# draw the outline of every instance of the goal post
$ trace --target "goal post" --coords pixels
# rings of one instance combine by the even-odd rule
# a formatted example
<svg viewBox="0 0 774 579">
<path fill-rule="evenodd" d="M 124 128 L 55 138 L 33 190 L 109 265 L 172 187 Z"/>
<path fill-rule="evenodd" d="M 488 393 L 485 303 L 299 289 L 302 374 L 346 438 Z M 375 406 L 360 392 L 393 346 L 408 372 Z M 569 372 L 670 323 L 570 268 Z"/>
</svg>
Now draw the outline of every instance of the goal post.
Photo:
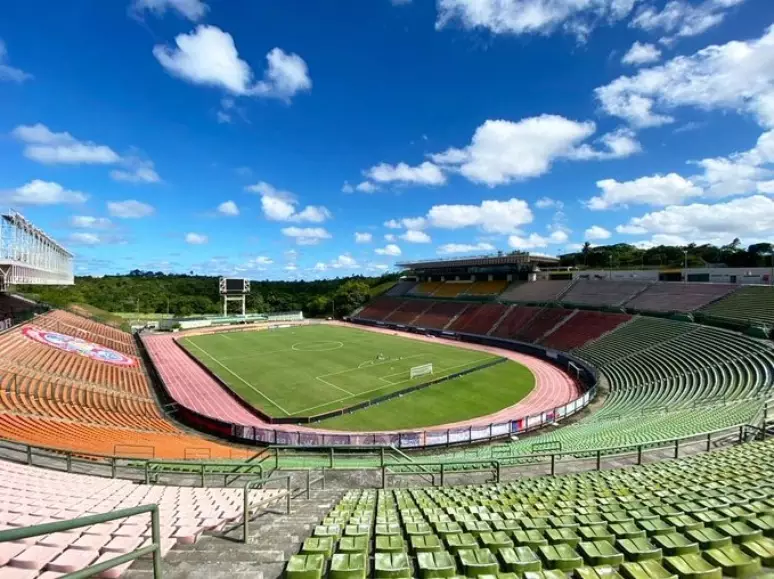
<svg viewBox="0 0 774 579">
<path fill-rule="evenodd" d="M 430 374 L 433 374 L 433 363 L 429 363 L 413 367 L 410 370 L 410 379 Z"/>
</svg>

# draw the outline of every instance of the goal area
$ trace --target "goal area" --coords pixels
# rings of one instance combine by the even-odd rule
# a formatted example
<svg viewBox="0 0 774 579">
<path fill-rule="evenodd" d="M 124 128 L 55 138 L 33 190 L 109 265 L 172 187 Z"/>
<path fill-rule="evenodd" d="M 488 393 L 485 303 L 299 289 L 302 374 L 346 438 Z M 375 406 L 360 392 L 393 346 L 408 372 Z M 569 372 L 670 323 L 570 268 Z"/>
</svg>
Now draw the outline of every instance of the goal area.
<svg viewBox="0 0 774 579">
<path fill-rule="evenodd" d="M 430 374 L 433 374 L 433 363 L 429 363 L 413 367 L 410 370 L 410 379 Z"/>
</svg>

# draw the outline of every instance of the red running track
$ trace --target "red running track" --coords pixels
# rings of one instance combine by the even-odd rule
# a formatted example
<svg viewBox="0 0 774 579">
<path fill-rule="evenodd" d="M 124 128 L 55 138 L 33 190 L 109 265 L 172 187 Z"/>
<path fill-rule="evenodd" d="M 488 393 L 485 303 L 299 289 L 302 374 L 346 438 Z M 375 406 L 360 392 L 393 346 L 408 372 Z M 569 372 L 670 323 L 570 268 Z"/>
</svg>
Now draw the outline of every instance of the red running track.
<svg viewBox="0 0 774 579">
<path fill-rule="evenodd" d="M 343 432 L 296 425 L 272 425 L 254 415 L 237 402 L 211 375 L 192 360 L 175 341 L 175 337 L 169 334 L 143 335 L 143 341 L 150 356 L 171 397 L 182 406 L 208 417 L 231 423 L 269 429 L 326 433 L 339 433 Z M 399 333 L 401 337 L 423 341 L 446 342 L 462 348 L 496 354 L 518 362 L 528 368 L 535 377 L 535 386 L 531 393 L 516 404 L 492 414 L 465 421 L 420 429 L 410 429 L 405 432 L 444 430 L 460 427 L 481 426 L 513 420 L 540 413 L 565 404 L 580 396 L 578 385 L 570 376 L 555 366 L 543 360 L 520 353 L 493 347 L 419 335 Z M 398 333 L 388 329 L 357 326 L 362 330 L 394 334 Z M 359 435 L 369 434 L 362 432 L 350 432 Z"/>
</svg>

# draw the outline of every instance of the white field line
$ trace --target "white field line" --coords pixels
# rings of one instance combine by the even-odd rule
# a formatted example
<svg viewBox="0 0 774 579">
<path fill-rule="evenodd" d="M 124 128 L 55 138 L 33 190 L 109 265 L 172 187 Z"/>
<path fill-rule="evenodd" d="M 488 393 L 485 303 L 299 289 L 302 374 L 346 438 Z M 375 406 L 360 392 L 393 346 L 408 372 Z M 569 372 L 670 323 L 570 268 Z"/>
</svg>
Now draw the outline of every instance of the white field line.
<svg viewBox="0 0 774 579">
<path fill-rule="evenodd" d="M 412 380 L 410 379 L 401 381 L 392 383 L 393 382 L 388 382 L 388 386 L 383 386 L 360 392 L 351 396 L 343 397 L 342 398 L 299 410 L 295 412 L 296 415 L 320 408 L 326 406 L 347 400 L 348 399 L 383 390 L 391 385 L 395 385 Z M 474 362 L 468 362 L 468 363 L 450 367 L 448 368 L 444 368 L 444 371 L 453 369 L 474 363 Z M 481 360 L 475 361 L 479 362 L 487 358 L 482 358 Z M 407 357 L 404 357 L 405 360 Z"/>
<path fill-rule="evenodd" d="M 465 363 L 449 367 L 441 368 L 439 373 L 441 377 L 446 374 L 448 370 L 452 370 L 466 366 L 483 362 L 490 358 L 480 358 L 482 359 L 470 361 Z M 405 371 L 403 371 L 379 377 L 379 379 L 391 385 L 396 385 L 413 380 L 413 378 L 406 379 L 395 382 L 388 379 L 392 376 L 396 376 L 405 375 Z"/>
<path fill-rule="evenodd" d="M 416 355 L 405 356 L 400 360 L 389 359 L 384 361 L 367 366 L 364 368 L 372 368 L 376 367 L 390 363 L 394 363 L 400 361 L 425 355 L 426 354 L 414 354 Z M 340 375 L 346 373 L 363 369 L 358 367 L 351 368 L 335 372 L 324 374 L 317 377 L 318 378 L 326 378 L 331 376 Z"/>
<path fill-rule="evenodd" d="M 285 409 L 253 385 L 245 380 L 223 363 L 212 356 L 207 352 L 197 345 L 191 342 L 191 344 L 216 363 L 222 367 L 228 372 L 238 379 L 251 389 L 257 393 L 279 409 L 288 416 L 291 414 L 285 410 Z"/>
<path fill-rule="evenodd" d="M 341 391 L 351 396 L 353 396 L 353 394 L 347 390 L 336 385 L 330 382 L 319 376 L 315 377 L 315 379 L 331 387 Z"/>
</svg>

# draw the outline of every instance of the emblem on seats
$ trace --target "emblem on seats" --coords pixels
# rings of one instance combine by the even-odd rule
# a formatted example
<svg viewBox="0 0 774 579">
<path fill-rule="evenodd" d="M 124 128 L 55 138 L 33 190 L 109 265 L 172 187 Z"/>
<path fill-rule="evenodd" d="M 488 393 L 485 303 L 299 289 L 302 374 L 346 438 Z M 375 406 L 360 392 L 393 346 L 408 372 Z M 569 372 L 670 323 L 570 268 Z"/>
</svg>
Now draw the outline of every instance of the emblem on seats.
<svg viewBox="0 0 774 579">
<path fill-rule="evenodd" d="M 99 361 L 114 365 L 128 367 L 136 365 L 136 360 L 130 357 L 109 348 L 75 337 L 31 326 L 25 326 L 22 331 L 24 336 L 34 341 L 65 351 L 73 353 Z"/>
</svg>

